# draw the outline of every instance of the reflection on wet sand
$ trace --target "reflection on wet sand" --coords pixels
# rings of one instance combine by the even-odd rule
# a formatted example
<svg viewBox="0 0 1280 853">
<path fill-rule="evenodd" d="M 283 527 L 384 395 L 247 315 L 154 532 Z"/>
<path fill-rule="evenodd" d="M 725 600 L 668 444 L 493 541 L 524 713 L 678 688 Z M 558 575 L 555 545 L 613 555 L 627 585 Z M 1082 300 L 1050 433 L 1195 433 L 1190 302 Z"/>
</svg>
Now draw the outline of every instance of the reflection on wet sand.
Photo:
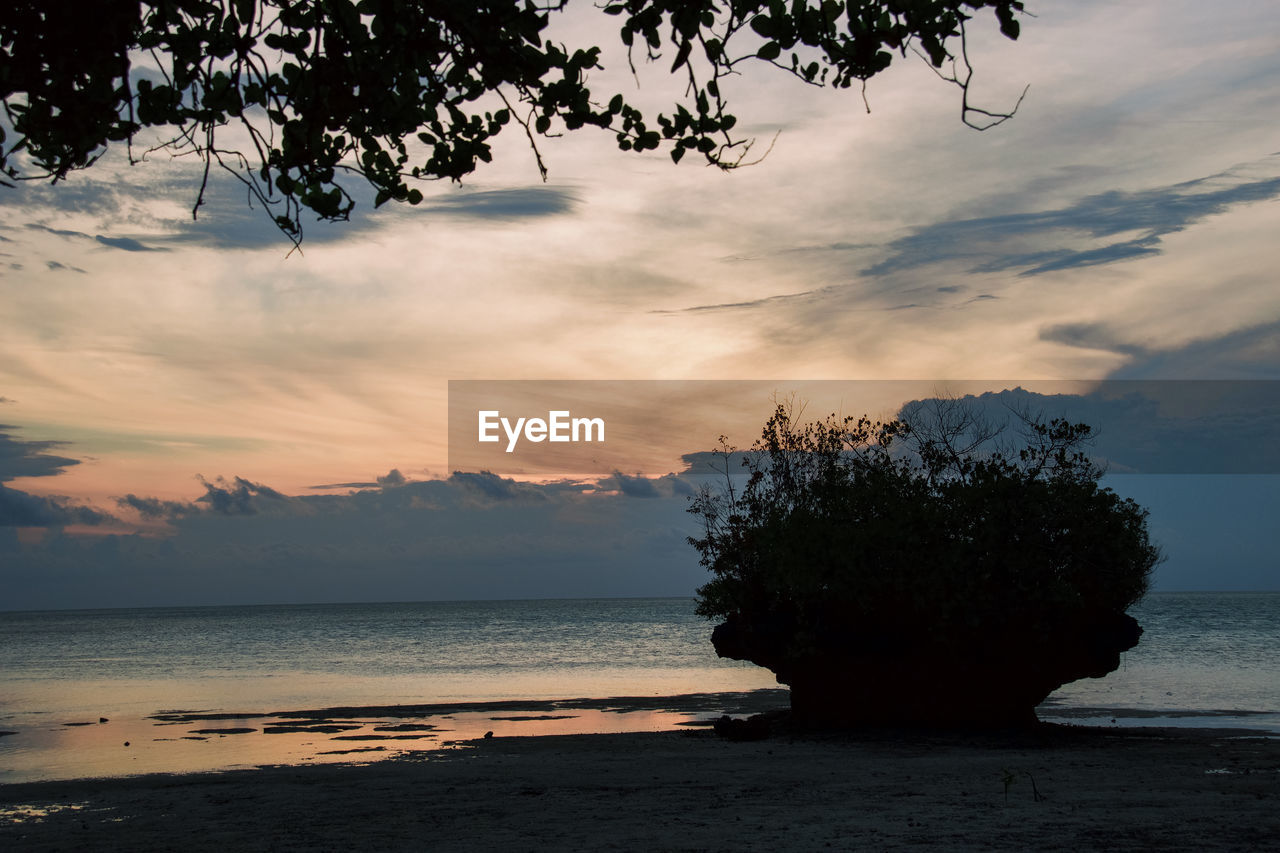
<svg viewBox="0 0 1280 853">
<path fill-rule="evenodd" d="M 789 694 L 783 689 L 729 693 L 695 694 L 669 697 L 620 697 L 604 699 L 544 700 L 330 708 L 281 712 L 238 712 L 170 710 L 143 718 L 122 718 L 86 725 L 49 724 L 32 726 L 0 743 L 0 782 L 121 776 L 155 772 L 195 772 L 260 766 L 352 761 L 352 756 L 374 760 L 415 752 L 454 749 L 486 736 L 494 737 L 636 732 L 670 730 L 724 714 L 743 715 L 786 706 Z"/>
</svg>

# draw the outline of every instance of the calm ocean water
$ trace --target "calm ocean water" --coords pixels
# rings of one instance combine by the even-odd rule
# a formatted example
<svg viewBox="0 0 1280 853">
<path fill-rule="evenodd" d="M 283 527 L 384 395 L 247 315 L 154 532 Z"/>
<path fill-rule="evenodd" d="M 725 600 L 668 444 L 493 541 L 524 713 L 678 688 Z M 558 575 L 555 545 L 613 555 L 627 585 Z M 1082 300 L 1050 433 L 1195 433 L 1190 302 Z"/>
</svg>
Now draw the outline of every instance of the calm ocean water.
<svg viewBox="0 0 1280 853">
<path fill-rule="evenodd" d="M 0 723 L 33 714 L 142 711 L 149 714 L 160 708 L 196 708 L 226 710 L 304 708 L 344 705 L 645 695 L 745 689 L 777 685 L 756 667 L 717 658 L 709 642 L 710 624 L 693 614 L 692 599 L 620 599 L 166 608 L 0 614 Z"/>
<path fill-rule="evenodd" d="M 39 777 L 32 767 L 54 767 L 63 752 L 119 749 L 125 732 L 140 740 L 144 719 L 159 712 L 262 713 L 330 707 L 501 700 L 660 695 L 747 690 L 777 686 L 769 671 L 716 657 L 709 641 L 710 624 L 693 615 L 693 599 L 625 599 L 137 609 L 0 614 L 0 729 L 19 732 L 0 739 L 0 780 Z M 1133 611 L 1145 628 L 1142 642 L 1107 679 L 1079 681 L 1060 690 L 1041 708 L 1041 718 L 1112 725 L 1183 724 L 1280 729 L 1280 593 L 1155 593 Z M 577 711 L 565 730 L 617 729 L 618 718 Z M 45 775 L 130 772 L 92 762 L 45 771 Z M 204 759 L 176 762 L 174 770 L 207 766 Z M 651 713 L 638 726 L 657 725 Z M 237 752 L 237 762 L 260 760 Z"/>
<path fill-rule="evenodd" d="M 1121 668 L 1102 679 L 1086 679 L 1061 687 L 1040 710 L 1041 719 L 1081 722 L 1110 722 L 1116 716 L 1118 724 L 1216 726 L 1262 728 L 1280 734 L 1280 593 L 1274 592 L 1152 593 L 1131 611 L 1145 630 L 1138 646 L 1123 656 Z"/>
</svg>

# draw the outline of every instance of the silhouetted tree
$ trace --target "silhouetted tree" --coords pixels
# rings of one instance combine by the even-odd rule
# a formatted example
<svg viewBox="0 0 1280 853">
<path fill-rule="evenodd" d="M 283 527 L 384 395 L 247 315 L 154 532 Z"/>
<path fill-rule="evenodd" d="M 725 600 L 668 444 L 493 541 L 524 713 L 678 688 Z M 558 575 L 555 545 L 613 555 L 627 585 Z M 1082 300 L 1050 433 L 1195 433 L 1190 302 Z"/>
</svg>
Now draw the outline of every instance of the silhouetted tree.
<svg viewBox="0 0 1280 853">
<path fill-rule="evenodd" d="M 689 508 L 704 521 L 704 537 L 691 539 L 714 578 L 699 590 L 698 613 L 724 620 L 712 633 L 718 654 L 767 666 L 791 689 L 793 713 L 802 720 L 862 724 L 1017 724 L 1035 721 L 1034 708 L 1058 686 L 1086 676 L 1101 677 L 1119 666 L 1119 653 L 1135 645 L 1142 630 L 1125 611 L 1143 596 L 1160 551 L 1149 541 L 1145 509 L 1097 484 L 1102 472 L 1079 448 L 1092 432 L 1087 425 L 1025 419 L 1025 437 L 1016 450 L 983 450 L 994 435 L 953 402 L 925 417 L 919 408 L 910 422 L 837 419 L 797 427 L 788 408 L 780 405 L 765 427 L 743 488 L 704 489 Z"/>
<path fill-rule="evenodd" d="M 685 94 L 671 112 L 650 121 L 621 94 L 599 95 L 588 86 L 588 72 L 599 67 L 600 47 L 573 48 L 544 39 L 551 15 L 565 10 L 565 0 L 491 0 L 482 3 L 405 0 L 102 0 L 92 3 L 10 0 L 0 15 L 0 76 L 8 126 L 0 127 L 0 168 L 9 179 L 60 179 L 95 162 L 110 143 L 131 143 L 144 128 L 158 129 L 158 148 L 200 157 L 206 172 L 195 206 L 198 210 L 213 164 L 235 173 L 294 243 L 301 239 L 304 208 L 325 220 L 346 220 L 355 202 L 338 177 L 352 174 L 373 187 L 376 203 L 422 201 L 413 179 L 460 179 L 491 158 L 490 140 L 504 128 L 517 125 L 533 147 L 537 167 L 546 177 L 537 139 L 592 125 L 610 130 L 623 150 L 644 151 L 666 147 L 675 162 L 692 150 L 722 169 L 740 165 L 751 141 L 734 135 L 737 118 L 728 109 L 721 83 L 751 61 L 767 62 L 811 85 L 858 86 L 890 65 L 894 56 L 915 52 L 963 91 L 962 120 L 982 129 L 1009 116 L 973 108 L 967 97 L 972 71 L 965 50 L 965 25 L 978 12 L 990 8 L 1006 37 L 1017 38 L 1022 0 L 605 0 L 599 11 L 617 18 L 629 57 L 671 61 L 670 71 L 688 79 Z"/>
</svg>

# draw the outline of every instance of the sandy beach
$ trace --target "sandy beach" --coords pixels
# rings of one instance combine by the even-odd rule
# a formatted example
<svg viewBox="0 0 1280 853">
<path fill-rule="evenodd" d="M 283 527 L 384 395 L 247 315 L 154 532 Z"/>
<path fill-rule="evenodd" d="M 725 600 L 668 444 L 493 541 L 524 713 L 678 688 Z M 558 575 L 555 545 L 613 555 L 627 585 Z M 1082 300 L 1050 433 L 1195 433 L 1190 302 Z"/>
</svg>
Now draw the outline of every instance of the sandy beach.
<svg viewBox="0 0 1280 853">
<path fill-rule="evenodd" d="M 853 733 L 836 735 L 781 733 L 762 741 L 730 742 L 703 728 L 666 732 L 479 739 L 462 748 L 368 764 L 264 768 L 233 772 L 0 785 L 0 847 L 11 850 L 589 850 L 963 849 L 1280 850 L 1280 740 L 1209 729 L 1093 729 L 1047 726 L 1037 732 L 1006 734 Z"/>
</svg>

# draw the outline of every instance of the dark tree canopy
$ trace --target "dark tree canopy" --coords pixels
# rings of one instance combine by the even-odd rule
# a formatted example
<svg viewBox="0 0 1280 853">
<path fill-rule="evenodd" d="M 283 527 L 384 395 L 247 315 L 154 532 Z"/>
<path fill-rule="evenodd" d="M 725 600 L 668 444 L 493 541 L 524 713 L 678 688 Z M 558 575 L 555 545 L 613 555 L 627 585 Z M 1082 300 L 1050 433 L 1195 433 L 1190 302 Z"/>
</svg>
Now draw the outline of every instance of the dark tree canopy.
<svg viewBox="0 0 1280 853">
<path fill-rule="evenodd" d="M 1147 534 L 1145 509 L 1097 484 L 1102 473 L 1079 448 L 1091 433 L 1088 425 L 1028 420 L 1022 444 L 978 452 L 989 436 L 972 437 L 973 422 L 960 418 L 881 423 L 849 419 L 798 426 L 781 406 L 765 428 L 744 487 L 702 491 L 689 510 L 703 519 L 705 536 L 692 541 L 714 578 L 699 590 L 699 613 L 725 621 L 712 634 L 718 653 L 766 666 L 792 688 L 793 712 L 804 719 L 869 723 L 1018 723 L 1034 721 L 1034 708 L 1057 686 L 1086 676 L 1100 677 L 1118 667 L 1119 653 L 1135 645 L 1142 630 L 1125 611 L 1143 596 L 1160 553 Z"/>
<path fill-rule="evenodd" d="M 295 243 L 301 238 L 304 209 L 324 220 L 346 220 L 355 202 L 339 178 L 352 175 L 373 187 L 376 203 L 422 201 L 414 179 L 461 179 L 492 158 L 490 139 L 513 125 L 528 138 L 541 174 L 546 174 L 537 139 L 593 125 L 613 133 L 623 151 L 667 150 L 676 162 L 691 151 L 722 169 L 741 164 L 751 142 L 740 135 L 721 83 L 751 61 L 771 64 L 811 85 L 860 86 L 900 56 L 915 52 L 963 90 L 962 119 L 979 128 L 1009 117 L 975 108 L 967 101 L 971 68 L 964 48 L 966 21 L 989 9 L 1006 37 L 1017 38 L 1022 0 L 608 0 L 597 8 L 616 19 L 634 68 L 637 59 L 660 61 L 688 83 L 673 110 L 648 118 L 621 94 L 593 91 L 587 75 L 600 66 L 600 47 L 559 45 L 545 37 L 552 15 L 565 11 L 565 0 L 502 0 L 444 3 L 415 0 L 98 0 L 92 3 L 9 0 L 0 15 L 0 79 L 6 116 L 0 135 L 0 167 L 9 180 L 59 180 L 94 163 L 112 143 L 131 145 L 145 129 L 160 133 L 158 147 L 202 159 L 206 183 L 214 165 L 233 172 Z"/>
</svg>

